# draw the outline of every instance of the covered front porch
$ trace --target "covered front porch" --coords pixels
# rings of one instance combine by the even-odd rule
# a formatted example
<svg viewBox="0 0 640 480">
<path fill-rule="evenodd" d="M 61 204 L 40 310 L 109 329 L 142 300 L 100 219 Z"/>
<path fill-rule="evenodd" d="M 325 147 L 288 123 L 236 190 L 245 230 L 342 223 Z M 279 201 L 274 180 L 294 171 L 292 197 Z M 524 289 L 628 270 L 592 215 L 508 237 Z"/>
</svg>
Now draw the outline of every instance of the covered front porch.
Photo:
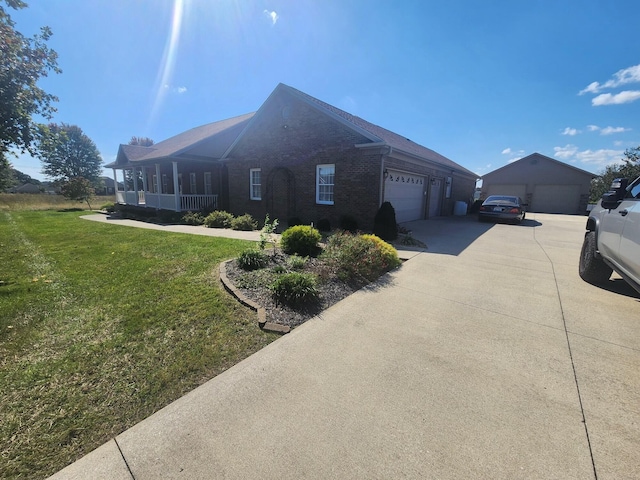
<svg viewBox="0 0 640 480">
<path fill-rule="evenodd" d="M 204 209 L 217 209 L 219 205 L 217 192 L 219 185 L 213 185 L 213 177 L 219 178 L 219 167 L 210 165 L 186 164 L 173 161 L 170 165 L 158 163 L 153 165 L 131 166 L 124 166 L 117 169 L 112 167 L 114 182 L 117 187 L 116 194 L 116 204 L 129 205 L 180 212 L 185 211 L 198 211 Z M 122 176 L 122 182 L 118 181 L 118 171 Z"/>
</svg>

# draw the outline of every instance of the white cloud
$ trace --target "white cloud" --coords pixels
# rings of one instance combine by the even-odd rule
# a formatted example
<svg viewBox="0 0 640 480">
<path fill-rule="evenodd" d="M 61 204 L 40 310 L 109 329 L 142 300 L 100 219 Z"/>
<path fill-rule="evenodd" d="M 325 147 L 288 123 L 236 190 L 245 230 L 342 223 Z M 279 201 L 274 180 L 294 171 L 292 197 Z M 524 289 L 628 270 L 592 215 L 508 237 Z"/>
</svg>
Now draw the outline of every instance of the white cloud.
<svg viewBox="0 0 640 480">
<path fill-rule="evenodd" d="M 574 156 L 578 152 L 578 148 L 574 145 L 568 144 L 563 147 L 554 147 L 555 157 L 562 159 L 568 159 Z"/>
<path fill-rule="evenodd" d="M 166 84 L 162 86 L 164 89 L 169 91 L 172 93 L 181 95 L 182 94 L 186 93 L 188 89 L 184 86 L 174 86 L 167 84 Z"/>
<path fill-rule="evenodd" d="M 263 13 L 271 19 L 272 25 L 275 25 L 279 18 L 277 12 L 273 11 L 269 11 L 265 9 L 263 12 Z"/>
<path fill-rule="evenodd" d="M 592 150 L 589 149 L 581 151 L 574 145 L 569 144 L 563 147 L 554 147 L 555 157 L 561 160 L 569 160 L 573 163 L 582 163 L 587 168 L 597 168 L 601 169 L 611 164 L 619 162 L 625 152 L 621 150 L 606 149 Z"/>
<path fill-rule="evenodd" d="M 500 153 L 507 155 L 511 154 L 512 153 L 511 148 L 507 148 L 505 149 Z"/>
<path fill-rule="evenodd" d="M 598 93 L 605 89 L 615 88 L 619 86 L 634 83 L 640 83 L 640 65 L 636 65 L 620 70 L 615 73 L 611 79 L 602 84 L 598 82 L 593 82 L 586 87 L 586 88 L 579 92 L 579 96 L 586 93 Z"/>
<path fill-rule="evenodd" d="M 562 135 L 574 136 L 582 132 L 574 128 L 566 127 L 562 133 Z"/>
<path fill-rule="evenodd" d="M 593 82 L 590 84 L 584 89 L 579 92 L 579 95 L 582 95 L 586 93 L 598 93 L 598 92 L 600 88 L 600 84 L 597 82 Z"/>
<path fill-rule="evenodd" d="M 596 125 L 588 125 L 587 128 L 591 132 L 600 130 L 600 127 Z"/>
<path fill-rule="evenodd" d="M 633 90 L 631 91 L 624 91 L 617 94 L 612 94 L 608 93 L 599 95 L 592 99 L 592 105 L 595 106 L 630 103 L 636 100 L 640 99 L 640 91 Z"/>
<path fill-rule="evenodd" d="M 629 128 L 619 127 L 613 127 L 609 126 L 602 129 L 601 128 L 600 134 L 603 135 L 608 135 L 616 133 L 620 133 L 625 132 L 630 130 Z"/>
</svg>

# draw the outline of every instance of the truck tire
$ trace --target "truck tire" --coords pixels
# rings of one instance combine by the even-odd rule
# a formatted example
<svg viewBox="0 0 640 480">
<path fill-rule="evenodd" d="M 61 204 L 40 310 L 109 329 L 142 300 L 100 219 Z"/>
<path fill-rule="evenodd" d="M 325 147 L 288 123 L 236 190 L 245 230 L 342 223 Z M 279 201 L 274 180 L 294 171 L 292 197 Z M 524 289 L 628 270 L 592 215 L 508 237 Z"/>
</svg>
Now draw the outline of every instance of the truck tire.
<svg viewBox="0 0 640 480">
<path fill-rule="evenodd" d="M 596 255 L 596 237 L 594 231 L 586 232 L 581 252 L 579 264 L 579 274 L 582 279 L 591 284 L 600 285 L 609 280 L 613 270 L 600 258 Z"/>
</svg>

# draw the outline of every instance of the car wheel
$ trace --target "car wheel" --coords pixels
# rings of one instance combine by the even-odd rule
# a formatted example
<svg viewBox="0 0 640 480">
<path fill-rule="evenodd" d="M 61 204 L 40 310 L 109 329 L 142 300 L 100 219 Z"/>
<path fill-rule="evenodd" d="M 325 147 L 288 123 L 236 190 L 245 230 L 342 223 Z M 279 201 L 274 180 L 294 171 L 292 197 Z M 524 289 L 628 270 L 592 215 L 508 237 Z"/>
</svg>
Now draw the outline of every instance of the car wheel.
<svg viewBox="0 0 640 480">
<path fill-rule="evenodd" d="M 582 279 L 589 283 L 598 285 L 607 281 L 610 277 L 613 270 L 601 259 L 596 254 L 596 239 L 595 232 L 591 231 L 586 233 L 581 252 L 579 264 L 579 274 Z"/>
</svg>

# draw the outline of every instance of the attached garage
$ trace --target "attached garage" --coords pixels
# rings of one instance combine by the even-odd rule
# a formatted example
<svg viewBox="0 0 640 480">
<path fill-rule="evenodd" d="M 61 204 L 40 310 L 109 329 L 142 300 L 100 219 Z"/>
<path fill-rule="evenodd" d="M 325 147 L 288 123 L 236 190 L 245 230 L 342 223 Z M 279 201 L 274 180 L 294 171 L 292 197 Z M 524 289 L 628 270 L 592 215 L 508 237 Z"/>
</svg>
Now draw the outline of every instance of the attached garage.
<svg viewBox="0 0 640 480">
<path fill-rule="evenodd" d="M 415 175 L 393 170 L 388 170 L 384 186 L 384 200 L 390 202 L 395 209 L 396 221 L 399 223 L 423 219 L 424 217 L 425 193 L 426 180 L 424 176 Z"/>
<path fill-rule="evenodd" d="M 578 210 L 580 202 L 580 185 L 535 185 L 529 210 L 533 212 L 572 214 Z"/>
<path fill-rule="evenodd" d="M 487 174 L 482 177 L 481 200 L 492 194 L 504 194 L 520 196 L 528 205 L 527 210 L 531 212 L 544 213 L 578 214 L 586 215 L 591 183 L 595 175 L 562 162 L 538 153 L 534 153 Z"/>
</svg>

